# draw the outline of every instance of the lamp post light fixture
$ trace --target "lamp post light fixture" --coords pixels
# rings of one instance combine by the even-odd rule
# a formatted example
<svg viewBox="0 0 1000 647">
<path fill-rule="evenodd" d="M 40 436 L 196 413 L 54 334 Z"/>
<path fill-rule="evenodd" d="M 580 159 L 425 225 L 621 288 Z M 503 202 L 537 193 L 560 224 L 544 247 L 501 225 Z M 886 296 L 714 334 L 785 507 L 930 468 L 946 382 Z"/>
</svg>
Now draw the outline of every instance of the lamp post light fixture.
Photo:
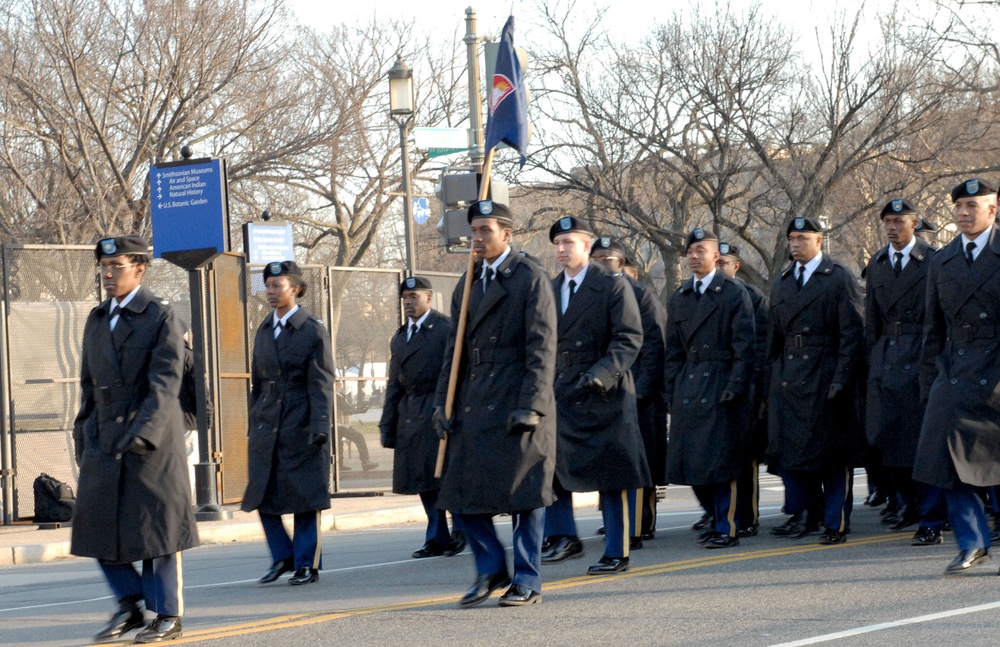
<svg viewBox="0 0 1000 647">
<path fill-rule="evenodd" d="M 406 258 L 405 258 L 407 276 L 414 274 L 416 264 L 416 253 L 412 217 L 412 188 L 410 178 L 408 146 L 409 132 L 413 122 L 415 109 L 413 77 L 413 72 L 399 54 L 393 66 L 388 72 L 390 103 L 390 115 L 399 126 L 402 169 L 402 179 L 404 199 L 404 229 Z"/>
</svg>

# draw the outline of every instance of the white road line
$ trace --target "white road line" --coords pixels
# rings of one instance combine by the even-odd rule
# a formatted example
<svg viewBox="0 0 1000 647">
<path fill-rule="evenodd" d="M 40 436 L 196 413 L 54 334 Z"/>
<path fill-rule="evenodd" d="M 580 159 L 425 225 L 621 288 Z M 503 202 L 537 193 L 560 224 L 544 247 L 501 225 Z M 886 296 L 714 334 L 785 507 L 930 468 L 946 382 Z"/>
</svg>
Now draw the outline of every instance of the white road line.
<svg viewBox="0 0 1000 647">
<path fill-rule="evenodd" d="M 1000 608 L 1000 601 L 992 603 L 957 609 L 884 623 L 877 624 L 813 637 L 800 640 L 773 645 L 770 647 L 799 647 L 846 638 L 882 630 L 927 622 Z"/>
</svg>

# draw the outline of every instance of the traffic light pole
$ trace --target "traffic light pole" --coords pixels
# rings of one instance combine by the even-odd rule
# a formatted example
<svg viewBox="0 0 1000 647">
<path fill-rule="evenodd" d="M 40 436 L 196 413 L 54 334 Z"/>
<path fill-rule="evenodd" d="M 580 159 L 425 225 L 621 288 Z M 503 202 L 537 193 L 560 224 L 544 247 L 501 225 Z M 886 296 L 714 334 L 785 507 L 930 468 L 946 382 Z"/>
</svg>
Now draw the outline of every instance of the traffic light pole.
<svg viewBox="0 0 1000 647">
<path fill-rule="evenodd" d="M 466 24 L 467 30 L 464 40 L 467 46 L 469 102 L 470 113 L 469 151 L 473 172 L 480 172 L 485 159 L 483 126 L 482 119 L 482 99 L 480 81 L 480 69 L 478 51 L 479 41 L 476 30 L 476 12 L 471 6 L 466 9 Z"/>
</svg>

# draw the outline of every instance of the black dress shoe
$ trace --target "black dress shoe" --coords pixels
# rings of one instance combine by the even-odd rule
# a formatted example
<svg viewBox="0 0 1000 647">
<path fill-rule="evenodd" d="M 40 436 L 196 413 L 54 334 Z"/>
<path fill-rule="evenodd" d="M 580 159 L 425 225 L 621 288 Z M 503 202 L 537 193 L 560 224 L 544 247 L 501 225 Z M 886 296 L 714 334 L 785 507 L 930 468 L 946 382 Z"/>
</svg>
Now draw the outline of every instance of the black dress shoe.
<svg viewBox="0 0 1000 647">
<path fill-rule="evenodd" d="M 758 535 L 758 524 L 752 524 L 738 530 L 737 535 L 740 538 L 753 537 Z"/>
<path fill-rule="evenodd" d="M 605 528 L 606 527 L 602 526 L 597 529 L 595 534 L 598 535 L 605 535 Z"/>
<path fill-rule="evenodd" d="M 581 542 L 577 537 L 562 536 L 557 539 L 553 539 L 552 544 L 548 551 L 542 554 L 541 559 L 542 563 L 550 564 L 563 562 L 570 558 L 577 557 L 583 554 L 583 548 Z"/>
<path fill-rule="evenodd" d="M 797 526 L 788 536 L 789 538 L 796 539 L 802 538 L 812 533 L 819 531 L 819 525 L 814 523 L 807 523 L 803 524 L 797 524 Z"/>
<path fill-rule="evenodd" d="M 638 550 L 643 548 L 643 542 L 641 537 L 630 537 L 630 550 Z"/>
<path fill-rule="evenodd" d="M 919 516 L 915 506 L 907 506 L 903 512 L 891 526 L 891 530 L 902 530 L 919 522 Z"/>
<path fill-rule="evenodd" d="M 133 598 L 119 601 L 120 610 L 113 614 L 107 625 L 95 636 L 95 641 L 106 641 L 118 639 L 123 635 L 146 624 L 142 610 L 137 604 L 138 600 Z"/>
<path fill-rule="evenodd" d="M 718 549 L 734 547 L 739 545 L 739 541 L 738 537 L 733 537 L 719 533 L 719 536 L 712 539 L 704 543 L 705 549 Z"/>
<path fill-rule="evenodd" d="M 161 642 L 177 639 L 182 637 L 182 625 L 181 618 L 173 616 L 157 615 L 145 628 L 136 635 L 135 642 L 141 644 Z"/>
<path fill-rule="evenodd" d="M 706 512 L 691 526 L 692 530 L 701 531 L 714 526 L 714 515 Z"/>
<path fill-rule="evenodd" d="M 620 573 L 629 570 L 629 557 L 616 558 L 604 556 L 597 563 L 589 567 L 587 573 L 589 575 L 598 575 Z"/>
<path fill-rule="evenodd" d="M 319 571 L 317 569 L 306 567 L 301 567 L 295 571 L 294 575 L 288 581 L 290 585 L 302 585 L 318 582 L 318 575 Z"/>
<path fill-rule="evenodd" d="M 459 604 L 464 607 L 470 607 L 478 605 L 488 598 L 492 592 L 502 587 L 509 586 L 511 583 L 508 573 L 502 573 L 479 575 L 473 584 L 461 599 Z"/>
<path fill-rule="evenodd" d="M 467 540 L 464 531 L 460 530 L 456 530 L 452 533 L 449 544 L 445 548 L 443 554 L 446 556 L 454 556 L 460 554 L 465 548 L 467 544 Z"/>
<path fill-rule="evenodd" d="M 790 516 L 784 523 L 771 529 L 770 534 L 777 536 L 789 536 L 797 529 L 800 524 L 801 516 L 800 514 Z"/>
<path fill-rule="evenodd" d="M 435 541 L 430 541 L 425 543 L 422 547 L 411 554 L 411 558 L 418 559 L 441 556 L 445 551 Z"/>
<path fill-rule="evenodd" d="M 916 532 L 911 540 L 911 545 L 915 546 L 932 545 L 943 543 L 943 538 L 940 530 L 929 528 L 930 527 L 921 526 Z"/>
<path fill-rule="evenodd" d="M 865 500 L 863 504 L 873 507 L 877 507 L 882 505 L 887 502 L 887 497 L 880 491 L 875 491 L 871 492 Z"/>
<path fill-rule="evenodd" d="M 888 516 L 890 515 L 894 516 L 898 515 L 900 510 L 900 506 L 892 502 L 890 502 L 879 512 L 880 516 Z"/>
<path fill-rule="evenodd" d="M 520 584 L 513 584 L 499 599 L 499 606 L 524 606 L 539 603 L 542 601 L 542 594 Z"/>
<path fill-rule="evenodd" d="M 699 534 L 698 539 L 698 543 L 705 544 L 717 538 L 722 536 L 722 533 L 714 530 L 706 530 Z"/>
<path fill-rule="evenodd" d="M 820 536 L 819 543 L 822 545 L 834 545 L 846 543 L 846 533 L 828 529 Z"/>
<path fill-rule="evenodd" d="M 292 560 L 288 559 L 274 562 L 271 567 L 264 576 L 259 579 L 259 583 L 266 584 L 274 582 L 282 575 L 293 570 L 293 564 Z"/>
<path fill-rule="evenodd" d="M 960 551 L 956 558 L 946 567 L 945 573 L 949 574 L 965 572 L 977 564 L 990 559 L 987 549 L 970 549 Z"/>
<path fill-rule="evenodd" d="M 655 531 L 648 531 L 650 532 L 645 532 L 641 534 L 641 539 L 644 541 L 648 541 L 654 539 L 655 539 Z"/>
</svg>

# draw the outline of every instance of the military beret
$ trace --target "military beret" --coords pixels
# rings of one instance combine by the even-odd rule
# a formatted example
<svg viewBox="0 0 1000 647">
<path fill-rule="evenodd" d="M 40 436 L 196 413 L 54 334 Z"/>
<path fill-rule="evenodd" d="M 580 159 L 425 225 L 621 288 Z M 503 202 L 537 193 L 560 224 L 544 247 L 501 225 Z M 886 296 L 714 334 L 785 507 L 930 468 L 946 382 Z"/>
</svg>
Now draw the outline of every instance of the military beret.
<svg viewBox="0 0 1000 647">
<path fill-rule="evenodd" d="M 963 197 L 975 197 L 993 194 L 997 194 L 997 187 L 989 182 L 976 178 L 965 180 L 952 189 L 950 193 L 951 197 L 954 202 Z"/>
<path fill-rule="evenodd" d="M 718 241 L 717 235 L 712 232 L 701 227 L 698 227 L 691 231 L 688 235 L 685 242 L 685 250 L 695 243 L 706 241 Z"/>
<path fill-rule="evenodd" d="M 550 228 L 549 233 L 550 242 L 554 242 L 555 237 L 561 234 L 574 232 L 585 233 L 592 236 L 593 232 L 587 221 L 571 216 L 565 216 L 556 221 Z"/>
<path fill-rule="evenodd" d="M 399 293 L 401 297 L 404 291 L 425 290 L 429 291 L 433 290 L 431 283 L 428 278 L 417 276 L 411 276 L 402 281 L 399 288 Z"/>
<path fill-rule="evenodd" d="M 591 255 L 598 249 L 606 250 L 616 252 L 624 259 L 626 255 L 624 247 L 617 241 L 609 237 L 599 237 L 594 243 L 591 250 Z"/>
<path fill-rule="evenodd" d="M 637 268 L 639 267 L 637 262 L 631 257 L 625 256 L 624 259 L 624 266 L 628 267 Z"/>
<path fill-rule="evenodd" d="M 471 223 L 474 218 L 493 218 L 503 224 L 513 224 L 513 220 L 512 215 L 507 206 L 490 200 L 473 202 L 468 209 L 468 222 Z"/>
<path fill-rule="evenodd" d="M 795 231 L 804 232 L 823 233 L 823 229 L 819 222 L 812 218 L 806 217 L 795 217 L 788 223 L 786 230 L 786 236 Z"/>
<path fill-rule="evenodd" d="M 937 231 L 937 227 L 931 222 L 923 218 L 919 218 L 917 226 L 915 230 L 916 231 L 932 232 L 932 233 Z"/>
<path fill-rule="evenodd" d="M 719 243 L 719 248 L 720 254 L 725 255 L 736 257 L 739 258 L 739 252 L 738 247 L 730 243 L 726 242 Z"/>
<path fill-rule="evenodd" d="M 894 199 L 885 205 L 879 214 L 881 219 L 883 219 L 888 215 L 898 215 L 917 214 L 918 212 L 917 208 L 909 201 L 905 199 Z"/>
<path fill-rule="evenodd" d="M 95 256 L 98 261 L 103 257 L 110 257 L 135 254 L 142 255 L 149 255 L 149 243 L 144 237 L 136 235 L 126 235 L 117 237 L 101 239 L 95 246 Z"/>
<path fill-rule="evenodd" d="M 266 278 L 288 275 L 294 275 L 301 276 L 302 272 L 298 266 L 294 261 L 268 262 L 263 271 L 263 277 L 266 282 Z"/>
</svg>

